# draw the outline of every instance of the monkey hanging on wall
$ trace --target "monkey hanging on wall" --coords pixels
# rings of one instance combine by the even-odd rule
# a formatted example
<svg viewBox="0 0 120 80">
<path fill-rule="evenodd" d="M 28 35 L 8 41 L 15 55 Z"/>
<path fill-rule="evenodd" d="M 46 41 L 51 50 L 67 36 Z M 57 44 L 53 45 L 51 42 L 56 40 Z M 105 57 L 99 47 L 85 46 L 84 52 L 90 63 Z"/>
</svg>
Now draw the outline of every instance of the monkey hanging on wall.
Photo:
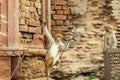
<svg viewBox="0 0 120 80">
<path fill-rule="evenodd" d="M 115 31 L 114 33 L 112 26 L 107 26 L 105 27 L 106 33 L 104 37 L 104 51 L 106 52 L 107 49 L 113 48 L 117 48 L 117 40 L 115 35 Z"/>
<path fill-rule="evenodd" d="M 49 46 L 47 50 L 48 50 L 45 58 L 45 62 L 47 70 L 47 78 L 48 76 L 47 80 L 48 80 L 49 77 L 51 72 L 52 68 L 57 61 L 59 60 L 59 56 L 58 52 L 60 48 L 64 49 L 65 47 L 64 43 L 62 41 L 62 35 L 59 33 L 55 34 L 53 39 L 53 37 L 52 37 L 47 28 L 47 26 L 45 22 L 43 28 L 45 36 L 47 37 L 49 42 Z"/>
</svg>

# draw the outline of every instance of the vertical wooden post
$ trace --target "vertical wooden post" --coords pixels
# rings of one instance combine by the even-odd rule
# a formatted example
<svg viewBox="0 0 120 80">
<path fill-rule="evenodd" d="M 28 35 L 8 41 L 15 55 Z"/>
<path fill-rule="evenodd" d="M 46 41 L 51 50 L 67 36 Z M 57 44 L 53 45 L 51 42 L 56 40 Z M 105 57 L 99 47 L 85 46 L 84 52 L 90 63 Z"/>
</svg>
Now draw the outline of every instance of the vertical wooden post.
<svg viewBox="0 0 120 80">
<path fill-rule="evenodd" d="M 19 32 L 19 0 L 8 0 L 8 47 L 12 48 L 16 48 L 16 50 L 19 46 L 18 47 L 19 41 L 19 36 L 18 38 Z M 19 57 L 12 57 L 11 60 L 11 72 L 12 74 L 19 61 Z M 12 80 L 17 80 L 20 74 L 20 67 L 19 67 L 14 74 L 12 78 Z"/>
<path fill-rule="evenodd" d="M 46 14 L 47 20 L 48 29 L 51 33 L 51 0 L 47 0 L 47 6 L 46 4 L 47 8 L 47 16 Z"/>
<path fill-rule="evenodd" d="M 43 22 L 46 22 L 46 5 L 45 7 L 46 3 L 46 0 L 42 0 L 42 12 Z"/>
<path fill-rule="evenodd" d="M 109 57 L 108 49 L 104 54 L 104 60 L 105 58 L 104 63 L 105 70 L 104 73 L 104 79 L 106 80 L 110 80 L 110 72 L 109 74 L 110 70 L 109 72 L 110 68 L 109 61 L 110 60 Z"/>
</svg>

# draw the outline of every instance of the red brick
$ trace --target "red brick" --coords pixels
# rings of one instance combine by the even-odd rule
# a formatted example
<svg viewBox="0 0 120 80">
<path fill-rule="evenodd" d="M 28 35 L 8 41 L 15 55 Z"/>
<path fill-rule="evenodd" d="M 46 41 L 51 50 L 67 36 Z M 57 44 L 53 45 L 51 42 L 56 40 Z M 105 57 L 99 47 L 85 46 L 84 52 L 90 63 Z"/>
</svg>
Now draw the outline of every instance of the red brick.
<svg viewBox="0 0 120 80">
<path fill-rule="evenodd" d="M 21 12 L 20 15 L 21 18 L 23 18 L 27 15 L 26 14 L 25 12 Z"/>
<path fill-rule="evenodd" d="M 57 9 L 62 9 L 62 6 L 55 6 L 55 9 L 59 10 Z"/>
<path fill-rule="evenodd" d="M 59 31 L 63 31 L 67 30 L 67 26 L 52 26 L 52 30 Z"/>
<path fill-rule="evenodd" d="M 63 10 L 57 10 L 57 14 L 63 14 Z"/>
<path fill-rule="evenodd" d="M 77 1 L 75 0 L 69 0 L 68 3 L 68 5 L 72 6 L 76 6 L 77 5 Z"/>
<path fill-rule="evenodd" d="M 69 7 L 67 6 L 63 6 L 63 9 L 69 9 Z"/>
<path fill-rule="evenodd" d="M 19 24 L 25 24 L 25 20 L 20 18 Z"/>
<path fill-rule="evenodd" d="M 70 14 L 70 10 L 64 10 L 64 14 Z"/>
<path fill-rule="evenodd" d="M 40 26 L 40 22 L 38 21 L 31 20 L 27 20 L 26 23 L 30 26 Z"/>
<path fill-rule="evenodd" d="M 56 20 L 56 25 L 63 25 L 63 20 Z"/>
<path fill-rule="evenodd" d="M 29 29 L 29 32 L 34 33 L 36 33 L 37 29 L 38 28 L 33 27 L 29 27 L 28 31 Z"/>
<path fill-rule="evenodd" d="M 24 32 L 28 32 L 28 26 L 26 24 L 25 26 L 21 25 L 20 26 L 20 31 Z"/>
<path fill-rule="evenodd" d="M 59 5 L 64 5 L 68 3 L 64 0 L 52 0 L 52 4 L 56 5 L 54 4 Z"/>
<path fill-rule="evenodd" d="M 36 10 L 36 8 L 34 7 L 30 7 L 27 9 L 31 12 L 35 12 Z"/>
<path fill-rule="evenodd" d="M 72 16 L 70 15 L 68 15 L 68 19 L 72 19 Z"/>
<path fill-rule="evenodd" d="M 55 21 L 53 20 L 51 20 L 51 25 L 55 25 Z"/>
<path fill-rule="evenodd" d="M 53 19 L 56 19 L 54 20 L 58 19 L 65 20 L 67 18 L 66 15 L 53 15 Z"/>
</svg>

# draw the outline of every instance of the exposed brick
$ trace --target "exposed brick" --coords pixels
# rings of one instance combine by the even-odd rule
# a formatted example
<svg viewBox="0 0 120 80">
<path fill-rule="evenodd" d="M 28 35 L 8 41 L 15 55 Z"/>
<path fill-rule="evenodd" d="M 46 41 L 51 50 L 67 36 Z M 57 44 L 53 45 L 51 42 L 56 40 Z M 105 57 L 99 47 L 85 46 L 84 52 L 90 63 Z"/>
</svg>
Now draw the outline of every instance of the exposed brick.
<svg viewBox="0 0 120 80">
<path fill-rule="evenodd" d="M 26 14 L 25 12 L 21 12 L 20 17 L 23 18 L 27 15 Z"/>
<path fill-rule="evenodd" d="M 77 5 L 77 1 L 75 0 L 69 0 L 68 3 L 68 5 L 73 6 Z"/>
<path fill-rule="evenodd" d="M 52 0 L 52 4 L 53 4 L 56 5 L 54 4 L 59 5 L 65 5 L 67 2 L 64 0 Z"/>
<path fill-rule="evenodd" d="M 28 32 L 28 26 L 26 24 L 25 26 L 21 25 L 20 26 L 20 31 L 24 32 Z"/>
<path fill-rule="evenodd" d="M 33 1 L 31 1 L 30 4 L 31 8 L 32 7 L 35 5 Z"/>
<path fill-rule="evenodd" d="M 26 23 L 31 26 L 40 26 L 40 22 L 38 21 L 31 20 L 27 20 Z"/>
<path fill-rule="evenodd" d="M 55 21 L 53 20 L 51 20 L 51 25 L 55 25 Z"/>
<path fill-rule="evenodd" d="M 29 32 L 34 33 L 36 33 L 37 29 L 38 28 L 32 27 L 28 27 L 29 29 L 28 28 Z"/>
<path fill-rule="evenodd" d="M 63 6 L 63 9 L 69 9 L 69 7 L 67 6 Z"/>
<path fill-rule="evenodd" d="M 19 24 L 25 24 L 25 20 L 21 18 L 20 19 Z"/>
<path fill-rule="evenodd" d="M 31 12 L 35 12 L 36 11 L 35 7 L 30 7 L 27 9 Z"/>
<path fill-rule="evenodd" d="M 59 19 L 65 20 L 66 19 L 66 15 L 53 15 L 53 19 L 56 19 L 54 20 Z"/>
<path fill-rule="evenodd" d="M 41 8 L 41 4 L 37 2 L 35 2 L 35 7 L 37 8 Z"/>
<path fill-rule="evenodd" d="M 70 10 L 64 10 L 64 14 L 70 14 Z"/>
<path fill-rule="evenodd" d="M 59 31 L 66 31 L 67 30 L 67 26 L 52 26 L 52 30 Z"/>
<path fill-rule="evenodd" d="M 27 13 L 24 15 L 26 16 L 24 17 L 29 19 L 31 17 L 30 14 L 31 13 Z"/>
<path fill-rule="evenodd" d="M 27 9 L 25 5 L 20 5 L 20 10 L 22 11 L 26 11 Z"/>
<path fill-rule="evenodd" d="M 63 20 L 56 20 L 56 25 L 63 25 Z"/>
<path fill-rule="evenodd" d="M 72 19 L 72 16 L 70 15 L 68 15 L 68 19 Z"/>
<path fill-rule="evenodd" d="M 25 5 L 28 6 L 30 6 L 30 1 L 26 1 Z"/>
<path fill-rule="evenodd" d="M 62 9 L 62 6 L 55 6 L 55 9 Z"/>
<path fill-rule="evenodd" d="M 57 14 L 63 14 L 63 10 L 57 10 Z"/>
</svg>

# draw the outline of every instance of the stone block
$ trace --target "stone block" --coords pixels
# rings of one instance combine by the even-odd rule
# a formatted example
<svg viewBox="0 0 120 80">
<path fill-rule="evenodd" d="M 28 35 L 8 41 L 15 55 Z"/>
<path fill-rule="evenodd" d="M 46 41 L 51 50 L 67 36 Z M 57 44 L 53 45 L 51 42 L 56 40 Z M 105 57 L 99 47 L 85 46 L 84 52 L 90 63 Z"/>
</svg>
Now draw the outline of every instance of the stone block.
<svg viewBox="0 0 120 80">
<path fill-rule="evenodd" d="M 25 25 L 23 24 L 25 24 L 25 20 L 21 18 L 20 19 L 19 24 Z"/>
<path fill-rule="evenodd" d="M 30 2 L 31 1 L 25 1 L 27 2 L 23 5 L 30 6 L 31 5 Z"/>
<path fill-rule="evenodd" d="M 70 10 L 64 10 L 64 14 L 70 14 Z"/>
<path fill-rule="evenodd" d="M 52 4 L 55 5 L 64 5 L 68 3 L 64 0 L 52 0 Z"/>
<path fill-rule="evenodd" d="M 27 20 L 26 23 L 30 26 L 40 26 L 40 22 L 38 21 L 31 20 Z"/>
<path fill-rule="evenodd" d="M 62 6 L 55 6 L 55 9 L 59 10 L 57 9 L 62 9 Z"/>
<path fill-rule="evenodd" d="M 54 20 L 58 19 L 65 20 L 67 18 L 66 15 L 53 15 L 53 19 L 56 19 Z"/>
<path fill-rule="evenodd" d="M 28 11 L 33 12 L 34 12 L 36 11 L 35 7 L 30 7 L 29 6 Z"/>
<path fill-rule="evenodd" d="M 63 10 L 57 10 L 57 12 L 55 13 L 59 14 L 63 14 Z"/>
<path fill-rule="evenodd" d="M 20 31 L 24 32 L 28 32 L 28 26 L 26 25 L 20 25 Z"/>
<path fill-rule="evenodd" d="M 56 25 L 63 25 L 63 20 L 56 20 Z"/>
<path fill-rule="evenodd" d="M 37 2 L 35 2 L 35 7 L 37 8 L 41 8 L 41 4 Z"/>
<path fill-rule="evenodd" d="M 32 27 L 27 27 L 30 29 L 28 29 L 30 33 L 36 33 L 37 29 L 38 28 Z"/>
<path fill-rule="evenodd" d="M 69 0 L 68 3 L 68 5 L 72 6 L 76 6 L 77 4 L 76 0 Z"/>
<path fill-rule="evenodd" d="M 66 10 L 70 8 L 67 6 L 63 6 L 63 10 L 64 9 Z"/>
</svg>

